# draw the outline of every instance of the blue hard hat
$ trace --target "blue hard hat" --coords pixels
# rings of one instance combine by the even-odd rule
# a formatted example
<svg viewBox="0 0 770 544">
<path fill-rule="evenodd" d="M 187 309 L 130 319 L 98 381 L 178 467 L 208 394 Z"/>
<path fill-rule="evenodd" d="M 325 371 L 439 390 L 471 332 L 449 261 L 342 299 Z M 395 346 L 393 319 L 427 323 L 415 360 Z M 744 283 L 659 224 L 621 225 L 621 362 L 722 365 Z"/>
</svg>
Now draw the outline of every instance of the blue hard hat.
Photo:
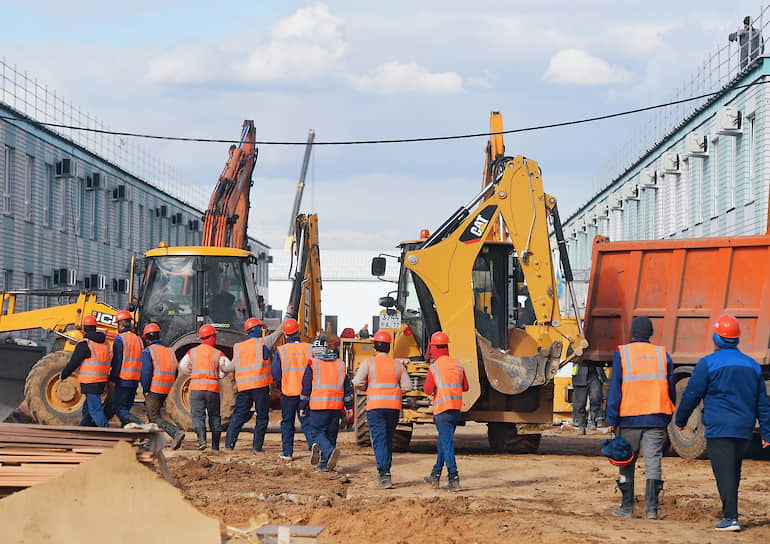
<svg viewBox="0 0 770 544">
<path fill-rule="evenodd" d="M 619 435 L 611 439 L 606 439 L 601 442 L 601 450 L 603 455 L 607 457 L 611 464 L 618 466 L 624 466 L 633 461 L 635 454 L 628 441 Z"/>
</svg>

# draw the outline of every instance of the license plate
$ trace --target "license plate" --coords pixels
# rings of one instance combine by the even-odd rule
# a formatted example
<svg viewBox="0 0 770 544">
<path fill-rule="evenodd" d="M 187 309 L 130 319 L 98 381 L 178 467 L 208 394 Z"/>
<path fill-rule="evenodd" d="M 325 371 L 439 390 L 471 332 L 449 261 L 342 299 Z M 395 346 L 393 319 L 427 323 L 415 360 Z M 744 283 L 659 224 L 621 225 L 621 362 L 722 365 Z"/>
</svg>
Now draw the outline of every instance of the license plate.
<svg viewBox="0 0 770 544">
<path fill-rule="evenodd" d="M 401 315 L 397 313 L 393 315 L 384 314 L 380 314 L 379 325 L 380 328 L 395 329 L 399 329 L 401 326 Z"/>
</svg>

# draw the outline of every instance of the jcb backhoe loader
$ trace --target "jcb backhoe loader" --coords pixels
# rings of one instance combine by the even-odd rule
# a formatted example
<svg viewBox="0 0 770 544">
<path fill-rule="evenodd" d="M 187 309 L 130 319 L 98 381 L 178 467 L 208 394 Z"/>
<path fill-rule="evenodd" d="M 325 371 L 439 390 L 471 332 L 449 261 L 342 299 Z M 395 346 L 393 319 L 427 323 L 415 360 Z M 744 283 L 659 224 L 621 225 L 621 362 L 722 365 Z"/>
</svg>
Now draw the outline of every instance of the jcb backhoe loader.
<svg viewBox="0 0 770 544">
<path fill-rule="evenodd" d="M 430 237 L 400 243 L 400 269 L 396 296 L 381 297 L 380 329 L 392 333 L 391 356 L 404 360 L 415 390 L 404 397 L 402 415 L 393 447 L 403 450 L 408 446 L 413 424 L 432 421 L 431 399 L 421 391 L 430 362 L 425 360 L 430 335 L 440 329 L 450 335 L 449 353 L 464 366 L 471 389 L 463 395 L 463 420 L 487 423 L 490 447 L 497 452 L 535 451 L 539 445 L 539 426 L 552 424 L 553 378 L 559 367 L 580 354 L 588 346 L 576 317 L 562 315 L 556 294 L 557 286 L 549 236 L 549 219 L 558 240 L 564 280 L 571 282 L 571 270 L 566 256 L 555 197 L 544 193 L 539 163 L 521 156 L 511 157 L 490 155 L 488 183 L 470 203 L 456 211 Z M 352 373 L 361 361 L 371 356 L 371 342 L 364 340 L 343 340 L 342 353 Z M 365 395 L 357 394 L 355 426 L 359 445 L 369 441 L 365 415 Z M 376 257 L 372 263 L 372 274 L 382 277 L 386 267 L 385 257 Z"/>
</svg>

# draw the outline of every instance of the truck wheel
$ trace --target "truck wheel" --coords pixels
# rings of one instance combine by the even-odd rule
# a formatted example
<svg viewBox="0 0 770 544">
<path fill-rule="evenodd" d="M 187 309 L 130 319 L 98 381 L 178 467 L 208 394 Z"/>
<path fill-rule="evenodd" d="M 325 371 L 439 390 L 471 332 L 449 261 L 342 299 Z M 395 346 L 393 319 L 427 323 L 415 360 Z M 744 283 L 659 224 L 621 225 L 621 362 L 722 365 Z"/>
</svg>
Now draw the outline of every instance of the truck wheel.
<svg viewBox="0 0 770 544">
<path fill-rule="evenodd" d="M 45 356 L 32 367 L 26 379 L 24 392 L 26 405 L 37 423 L 49 425 L 70 425 L 75 426 L 80 423 L 82 406 L 85 398 L 81 391 L 76 376 L 70 376 L 63 382 L 59 380 L 59 376 L 71 357 L 72 351 L 56 351 Z M 103 398 L 109 393 L 108 389 Z"/>
<path fill-rule="evenodd" d="M 355 410 L 354 415 L 354 427 L 357 446 L 367 447 L 371 445 L 370 433 L 366 416 L 366 404 L 367 396 L 356 391 L 354 395 Z M 394 445 L 395 443 L 395 436 L 394 438 Z"/>
<path fill-rule="evenodd" d="M 536 453 L 539 446 L 541 434 L 518 434 L 516 425 L 512 423 L 496 422 L 488 422 L 488 439 L 490 447 L 495 453 Z"/>
<path fill-rule="evenodd" d="M 706 447 L 705 428 L 702 422 L 702 418 L 703 406 L 701 402 L 697 408 L 693 411 L 688 420 L 687 425 L 682 432 L 675 426 L 673 417 L 669 424 L 668 429 L 668 435 L 671 442 L 672 449 L 682 458 L 699 458 L 703 459 L 708 458 Z M 689 380 L 689 375 L 676 382 L 676 393 L 678 401 L 680 400 L 683 393 Z M 677 402 L 678 409 L 679 402 Z"/>
<path fill-rule="evenodd" d="M 169 416 L 177 426 L 187 431 L 193 431 L 190 407 L 189 396 L 190 375 L 180 374 L 174 384 L 166 399 L 165 407 Z M 220 380 L 220 411 L 223 429 L 227 428 L 234 408 L 236 392 L 234 379 L 229 375 Z"/>
<path fill-rule="evenodd" d="M 399 425 L 394 432 L 392 447 L 394 452 L 404 452 L 408 451 L 413 429 L 412 423 L 408 425 Z"/>
</svg>

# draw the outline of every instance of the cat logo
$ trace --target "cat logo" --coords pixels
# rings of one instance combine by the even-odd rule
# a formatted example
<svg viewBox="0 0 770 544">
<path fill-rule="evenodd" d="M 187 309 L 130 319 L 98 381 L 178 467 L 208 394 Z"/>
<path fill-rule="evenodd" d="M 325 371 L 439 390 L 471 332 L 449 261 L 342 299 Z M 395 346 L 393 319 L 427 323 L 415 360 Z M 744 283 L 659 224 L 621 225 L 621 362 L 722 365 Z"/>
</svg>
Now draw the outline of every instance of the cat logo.
<svg viewBox="0 0 770 544">
<path fill-rule="evenodd" d="M 471 223 L 460 236 L 459 241 L 468 244 L 475 243 L 481 240 L 489 223 L 497 210 L 497 206 L 493 205 L 489 205 L 480 211 L 473 219 Z"/>
</svg>

